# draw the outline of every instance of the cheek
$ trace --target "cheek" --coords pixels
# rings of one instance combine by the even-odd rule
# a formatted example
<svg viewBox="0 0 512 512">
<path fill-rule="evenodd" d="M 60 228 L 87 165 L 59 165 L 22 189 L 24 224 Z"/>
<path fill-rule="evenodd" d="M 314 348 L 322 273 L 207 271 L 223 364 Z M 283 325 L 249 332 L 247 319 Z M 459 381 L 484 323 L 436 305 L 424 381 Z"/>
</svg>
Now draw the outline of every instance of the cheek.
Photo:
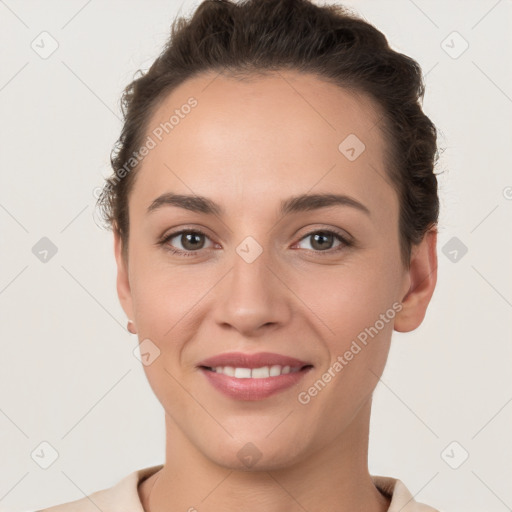
<svg viewBox="0 0 512 512">
<path fill-rule="evenodd" d="M 179 322 L 191 312 L 196 304 L 211 284 L 212 279 L 207 270 L 199 266 L 194 266 L 192 271 L 190 265 L 171 265 L 161 254 L 156 257 L 146 253 L 146 257 L 133 257 L 133 274 L 131 280 L 131 290 L 137 325 L 141 333 L 159 339 L 167 338 L 173 334 L 174 325 L 179 327 Z"/>
<path fill-rule="evenodd" d="M 155 395 L 168 413 L 174 416 L 174 411 L 184 409 L 187 404 L 187 398 L 179 384 L 182 378 L 180 363 L 181 352 L 190 337 L 189 326 L 189 317 L 201 295 L 196 283 L 200 278 L 195 276 L 191 283 L 190 272 L 185 276 L 185 267 L 172 267 L 158 260 L 147 258 L 133 259 L 133 278 L 131 282 L 131 289 L 139 339 L 141 344 L 139 352 L 144 353 L 145 347 L 149 347 L 151 361 L 143 365 L 147 379 Z"/>
<path fill-rule="evenodd" d="M 291 287 L 304 301 L 307 307 L 303 311 L 311 311 L 324 326 L 323 330 L 326 334 L 326 340 L 333 340 L 332 347 L 342 347 L 366 328 L 372 326 L 393 304 L 393 291 L 396 286 L 393 282 L 394 278 L 381 262 L 362 262 L 357 265 L 347 265 L 331 266 L 310 274 L 309 278 L 296 281 Z M 388 324 L 381 330 L 388 332 Z"/>
<path fill-rule="evenodd" d="M 147 258 L 133 265 L 132 296 L 139 340 L 149 339 L 156 347 L 156 351 L 159 355 L 154 364 L 145 367 L 147 376 L 155 391 L 155 386 L 159 386 L 159 382 L 172 379 L 167 373 L 185 378 L 196 368 L 184 359 L 190 341 L 199 338 L 198 331 L 204 322 L 205 306 L 208 302 L 208 292 L 214 288 L 220 277 L 207 265 L 171 265 L 161 259 L 153 258 L 153 262 Z"/>
</svg>

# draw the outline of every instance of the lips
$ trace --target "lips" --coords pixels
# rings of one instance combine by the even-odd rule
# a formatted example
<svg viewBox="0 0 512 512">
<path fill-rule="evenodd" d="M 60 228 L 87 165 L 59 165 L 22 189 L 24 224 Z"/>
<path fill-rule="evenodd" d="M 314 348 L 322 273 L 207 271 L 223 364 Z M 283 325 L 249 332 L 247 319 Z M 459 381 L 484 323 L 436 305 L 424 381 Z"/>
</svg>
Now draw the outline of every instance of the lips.
<svg viewBox="0 0 512 512">
<path fill-rule="evenodd" d="M 203 360 L 198 367 L 212 386 L 229 398 L 239 400 L 261 400 L 296 385 L 313 366 L 309 363 L 295 358 L 272 353 L 262 353 L 255 354 L 233 353 L 222 354 Z"/>
<path fill-rule="evenodd" d="M 218 367 L 249 368 L 247 369 L 259 368 L 267 366 L 280 366 L 282 367 L 289 366 L 291 370 L 300 369 L 306 366 L 312 366 L 310 363 L 291 357 L 273 353 L 263 352 L 252 354 L 248 354 L 237 352 L 232 352 L 215 356 L 201 361 L 198 366 L 212 369 Z"/>
</svg>

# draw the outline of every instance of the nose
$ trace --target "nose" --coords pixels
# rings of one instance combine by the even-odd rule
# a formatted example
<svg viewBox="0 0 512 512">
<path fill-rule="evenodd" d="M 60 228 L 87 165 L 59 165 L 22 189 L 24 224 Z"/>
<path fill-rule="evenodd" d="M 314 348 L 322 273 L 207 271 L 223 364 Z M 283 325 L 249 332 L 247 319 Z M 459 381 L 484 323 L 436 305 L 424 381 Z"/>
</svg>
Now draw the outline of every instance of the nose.
<svg viewBox="0 0 512 512">
<path fill-rule="evenodd" d="M 245 337 L 257 337 L 284 325 L 290 320 L 292 307 L 291 302 L 293 295 L 285 283 L 285 279 L 276 264 L 269 260 L 263 252 L 257 259 L 249 263 L 237 254 L 233 259 L 233 266 L 217 288 L 217 292 L 215 300 L 215 321 L 225 330 L 235 330 Z"/>
</svg>

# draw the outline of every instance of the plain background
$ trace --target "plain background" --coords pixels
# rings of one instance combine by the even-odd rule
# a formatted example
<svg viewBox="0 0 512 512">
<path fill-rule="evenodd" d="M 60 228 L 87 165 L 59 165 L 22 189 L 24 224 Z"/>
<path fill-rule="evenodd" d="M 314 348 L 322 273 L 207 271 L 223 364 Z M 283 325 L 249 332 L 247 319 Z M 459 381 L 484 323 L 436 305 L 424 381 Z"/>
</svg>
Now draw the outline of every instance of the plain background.
<svg viewBox="0 0 512 512">
<path fill-rule="evenodd" d="M 116 296 L 112 232 L 100 229 L 94 216 L 95 192 L 109 173 L 109 153 L 121 129 L 119 101 L 122 90 L 139 68 L 145 70 L 158 54 L 176 14 L 189 14 L 198 1 L 44 1 L 0 0 L 0 132 L 1 154 L 0 211 L 0 324 L 2 329 L 0 363 L 0 511 L 22 512 L 70 501 L 112 485 L 133 470 L 164 462 L 164 415 L 147 382 L 141 364 L 132 352 L 138 341 L 125 330 L 126 319 Z M 442 154 L 438 165 L 441 202 L 438 284 L 423 324 L 411 334 L 394 333 L 388 364 L 374 394 L 369 463 L 371 473 L 401 478 L 418 500 L 446 511 L 501 512 L 512 508 L 512 387 L 511 383 L 512 279 L 512 156 L 512 2 L 508 0 L 454 0 L 345 1 L 384 33 L 394 48 L 416 59 L 422 67 L 427 88 L 423 107 L 439 129 Z M 56 51 L 44 60 L 30 45 L 45 30 L 59 43 Z M 44 264 L 31 250 L 45 236 L 57 247 L 57 253 Z M 52 453 L 46 441 L 59 455 L 47 470 L 36 463 L 38 452 Z"/>
</svg>

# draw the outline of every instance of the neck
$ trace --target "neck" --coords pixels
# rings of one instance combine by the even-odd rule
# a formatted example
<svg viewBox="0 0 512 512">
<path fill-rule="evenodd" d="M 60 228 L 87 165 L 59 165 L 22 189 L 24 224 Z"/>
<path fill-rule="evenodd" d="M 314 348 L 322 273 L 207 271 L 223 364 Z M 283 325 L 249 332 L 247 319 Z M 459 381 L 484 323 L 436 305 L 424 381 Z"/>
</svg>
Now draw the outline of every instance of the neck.
<svg viewBox="0 0 512 512">
<path fill-rule="evenodd" d="M 343 512 L 362 510 L 369 512 L 387 512 L 390 502 L 375 486 L 367 469 L 368 438 L 371 403 L 370 398 L 359 410 L 351 422 L 335 442 L 316 450 L 291 466 L 255 471 L 241 471 L 220 466 L 207 458 L 198 451 L 170 418 L 166 415 L 166 461 L 163 468 L 143 482 L 138 489 L 145 512 L 161 512 L 172 510 L 211 512 L 221 510 L 255 512 L 263 509 L 269 512 L 317 512 L 328 510 Z"/>
</svg>

